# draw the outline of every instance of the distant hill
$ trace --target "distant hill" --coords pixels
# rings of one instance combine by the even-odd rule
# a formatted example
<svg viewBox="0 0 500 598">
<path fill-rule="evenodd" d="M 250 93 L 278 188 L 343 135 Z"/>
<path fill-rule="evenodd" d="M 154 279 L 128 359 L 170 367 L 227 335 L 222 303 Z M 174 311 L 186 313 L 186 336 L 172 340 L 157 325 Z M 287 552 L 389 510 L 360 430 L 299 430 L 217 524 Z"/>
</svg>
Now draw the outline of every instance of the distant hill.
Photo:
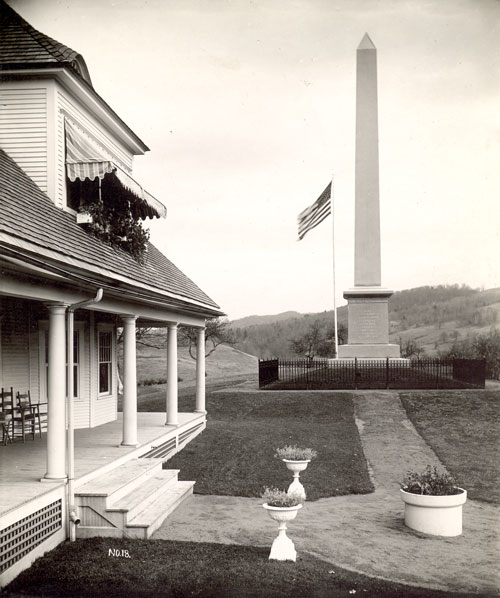
<svg viewBox="0 0 500 598">
<path fill-rule="evenodd" d="M 234 320 L 231 322 L 231 326 L 233 329 L 237 328 L 241 328 L 251 326 L 265 324 L 270 324 L 302 315 L 298 312 L 294 311 L 287 311 L 279 314 L 273 315 L 266 315 L 262 316 L 256 315 L 247 316 L 240 319 Z"/>
<path fill-rule="evenodd" d="M 487 332 L 493 327 L 500 327 L 500 289 L 479 290 L 462 285 L 440 285 L 420 287 L 397 292 L 389 299 L 390 342 L 396 343 L 414 340 L 430 357 L 447 350 L 455 340 Z M 295 312 L 285 312 L 281 314 L 265 316 L 251 316 L 231 323 L 237 340 L 235 347 L 261 358 L 279 357 L 284 358 L 292 358 L 297 356 L 289 349 L 290 340 L 305 333 L 313 322 L 319 321 L 322 326 L 331 327 L 333 323 L 333 310 L 312 314 L 302 314 Z M 341 306 L 337 311 L 339 322 L 347 324 L 347 306 Z"/>
</svg>

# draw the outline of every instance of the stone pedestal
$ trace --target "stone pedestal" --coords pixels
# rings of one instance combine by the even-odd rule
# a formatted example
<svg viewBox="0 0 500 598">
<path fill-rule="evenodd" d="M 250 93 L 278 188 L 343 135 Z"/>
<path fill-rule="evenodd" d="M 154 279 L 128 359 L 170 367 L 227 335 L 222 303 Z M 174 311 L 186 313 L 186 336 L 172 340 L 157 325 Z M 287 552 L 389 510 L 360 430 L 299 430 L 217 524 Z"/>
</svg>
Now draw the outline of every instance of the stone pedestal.
<svg viewBox="0 0 500 598">
<path fill-rule="evenodd" d="M 381 287 L 356 287 L 343 293 L 348 302 L 348 345 L 339 345 L 339 358 L 400 358 L 400 346 L 389 343 L 388 299 L 392 295 L 392 291 Z"/>
</svg>

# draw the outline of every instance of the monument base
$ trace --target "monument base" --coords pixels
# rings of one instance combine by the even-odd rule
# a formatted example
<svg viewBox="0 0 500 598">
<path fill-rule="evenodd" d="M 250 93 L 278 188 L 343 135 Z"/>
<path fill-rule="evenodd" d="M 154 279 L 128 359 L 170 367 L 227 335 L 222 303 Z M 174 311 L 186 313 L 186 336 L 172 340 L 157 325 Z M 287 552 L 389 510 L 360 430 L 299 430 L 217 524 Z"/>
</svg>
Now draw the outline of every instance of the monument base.
<svg viewBox="0 0 500 598">
<path fill-rule="evenodd" d="M 351 359 L 355 358 L 368 359 L 383 359 L 387 358 L 396 359 L 400 359 L 400 346 L 395 344 L 347 344 L 338 346 L 338 355 L 339 359 Z"/>
<path fill-rule="evenodd" d="M 354 358 L 378 359 L 387 358 L 400 358 L 400 349 L 399 345 L 389 343 L 389 332 L 388 300 L 392 294 L 392 290 L 377 286 L 358 286 L 344 292 L 344 297 L 348 302 L 348 344 L 339 346 L 339 359 Z"/>
</svg>

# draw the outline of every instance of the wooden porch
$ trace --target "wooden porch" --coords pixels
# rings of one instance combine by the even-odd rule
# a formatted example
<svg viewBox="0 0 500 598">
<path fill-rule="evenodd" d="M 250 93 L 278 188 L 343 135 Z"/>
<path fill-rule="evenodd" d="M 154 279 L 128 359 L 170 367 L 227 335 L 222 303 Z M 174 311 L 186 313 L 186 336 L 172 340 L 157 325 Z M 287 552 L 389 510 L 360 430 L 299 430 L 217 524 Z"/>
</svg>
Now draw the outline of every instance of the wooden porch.
<svg viewBox="0 0 500 598">
<path fill-rule="evenodd" d="M 123 429 L 122 414 L 118 414 L 118 420 L 90 429 L 75 429 L 75 477 L 74 488 L 81 524 L 77 529 L 77 537 L 88 537 L 98 535 L 117 537 L 148 537 L 177 505 L 192 492 L 193 482 L 178 482 L 176 470 L 162 470 L 162 464 L 203 431 L 206 425 L 206 415 L 202 413 L 178 413 L 178 425 L 165 425 L 165 413 L 150 413 L 138 412 L 137 417 L 137 434 L 139 447 L 122 446 Z M 16 440 L 13 444 L 0 445 L 0 587 L 4 586 L 22 570 L 30 566 L 33 560 L 68 537 L 67 483 L 41 481 L 47 469 L 47 434 L 43 433 L 32 440 Z"/>
<path fill-rule="evenodd" d="M 120 446 L 122 435 L 122 413 L 118 414 L 118 420 L 90 429 L 75 429 L 75 489 L 99 474 L 131 459 L 141 456 L 164 444 L 169 458 L 205 428 L 206 416 L 200 413 L 178 413 L 179 425 L 165 425 L 165 413 L 150 413 L 138 412 L 137 429 L 139 448 Z M 52 490 L 57 486 L 62 484 L 40 481 L 46 471 L 46 432 L 41 437 L 37 434 L 34 440 L 27 439 L 25 443 L 19 440 L 5 446 L 0 443 L 0 516 L 25 503 Z M 168 450 L 169 440 L 172 450 Z"/>
</svg>

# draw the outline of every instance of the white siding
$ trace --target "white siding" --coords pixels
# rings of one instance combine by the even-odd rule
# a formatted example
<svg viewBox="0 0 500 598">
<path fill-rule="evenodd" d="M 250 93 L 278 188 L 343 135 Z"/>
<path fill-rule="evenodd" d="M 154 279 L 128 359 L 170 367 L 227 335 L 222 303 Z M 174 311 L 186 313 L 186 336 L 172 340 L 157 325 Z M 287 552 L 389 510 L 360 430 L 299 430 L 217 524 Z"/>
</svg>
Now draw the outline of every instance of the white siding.
<svg viewBox="0 0 500 598">
<path fill-rule="evenodd" d="M 0 89 L 0 145 L 34 181 L 43 191 L 47 192 L 47 91 L 45 87 L 28 86 L 13 83 L 8 85 L 3 83 Z"/>
<path fill-rule="evenodd" d="M 39 363 L 40 359 L 39 354 L 39 334 L 38 330 L 32 330 L 29 335 L 29 347 L 30 379 L 30 390 L 32 401 L 39 402 L 41 401 L 40 392 L 40 374 Z"/>
<path fill-rule="evenodd" d="M 89 360 L 89 327 L 87 322 L 74 322 L 75 330 L 79 330 L 80 336 L 79 390 L 79 396 L 74 401 L 74 424 L 75 428 L 90 428 L 90 383 Z M 48 321 L 40 320 L 38 324 L 39 331 L 33 336 L 33 346 L 36 342 L 36 351 L 32 350 L 31 362 L 33 363 L 32 370 L 40 374 L 37 379 L 37 390 L 39 385 L 42 389 L 41 396 L 41 402 L 47 401 L 46 393 L 45 342 L 45 336 L 48 330 Z M 34 364 L 35 358 L 37 361 L 36 367 Z M 32 379 L 35 377 L 32 372 Z"/>
<path fill-rule="evenodd" d="M 74 424 L 75 428 L 90 428 L 90 391 L 89 350 L 89 327 L 87 323 L 75 323 L 75 330 L 78 326 L 81 335 L 83 335 L 81 344 L 80 365 L 80 373 L 79 398 L 74 403 Z"/>
<path fill-rule="evenodd" d="M 2 320 L 2 386 L 5 388 L 13 387 L 14 391 L 25 392 L 30 389 L 30 371 L 28 322 L 25 313 L 23 313 L 21 306 L 12 305 Z"/>
<path fill-rule="evenodd" d="M 114 139 L 85 108 L 77 103 L 74 98 L 70 97 L 64 89 L 58 88 L 56 94 L 57 117 L 56 154 L 56 166 L 58 177 L 56 184 L 56 204 L 60 206 L 66 206 L 65 167 L 64 161 L 65 157 L 64 119 L 66 115 L 77 124 L 91 139 L 94 144 L 98 147 L 102 154 L 114 162 L 124 170 L 131 173 L 133 161 L 133 155 Z"/>
<path fill-rule="evenodd" d="M 94 427 L 117 419 L 117 398 L 115 394 L 105 398 L 99 398 L 94 413 L 94 425 L 91 427 Z"/>
</svg>

